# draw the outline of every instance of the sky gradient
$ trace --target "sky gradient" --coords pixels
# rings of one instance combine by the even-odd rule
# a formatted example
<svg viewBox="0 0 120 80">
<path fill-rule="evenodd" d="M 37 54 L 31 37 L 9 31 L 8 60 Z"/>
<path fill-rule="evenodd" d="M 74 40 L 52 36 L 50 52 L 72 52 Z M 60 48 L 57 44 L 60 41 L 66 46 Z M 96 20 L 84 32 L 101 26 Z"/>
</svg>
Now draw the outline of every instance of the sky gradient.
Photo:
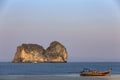
<svg viewBox="0 0 120 80">
<path fill-rule="evenodd" d="M 23 43 L 30 43 L 42 45 L 46 49 L 52 41 L 58 41 L 63 44 L 66 48 L 68 53 L 68 61 L 72 62 L 79 61 L 120 61 L 120 1 L 118 0 L 0 0 L 0 62 L 3 61 L 11 61 L 13 58 L 16 51 L 17 46 L 21 45 Z"/>
</svg>

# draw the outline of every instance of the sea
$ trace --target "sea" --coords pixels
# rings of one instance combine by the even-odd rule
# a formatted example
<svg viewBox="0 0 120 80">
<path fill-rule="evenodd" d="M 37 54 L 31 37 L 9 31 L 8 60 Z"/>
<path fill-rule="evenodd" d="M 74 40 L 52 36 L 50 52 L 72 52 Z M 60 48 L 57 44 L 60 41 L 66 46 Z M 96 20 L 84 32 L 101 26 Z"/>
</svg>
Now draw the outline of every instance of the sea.
<svg viewBox="0 0 120 80">
<path fill-rule="evenodd" d="M 76 62 L 60 63 L 18 63 L 4 62 L 0 62 L 0 80 L 120 80 L 120 62 Z M 108 69 L 112 68 L 112 71 L 110 75 L 106 77 L 84 77 L 80 76 L 80 72 L 85 68 L 90 68 L 91 70 L 104 71 L 108 70 Z"/>
</svg>

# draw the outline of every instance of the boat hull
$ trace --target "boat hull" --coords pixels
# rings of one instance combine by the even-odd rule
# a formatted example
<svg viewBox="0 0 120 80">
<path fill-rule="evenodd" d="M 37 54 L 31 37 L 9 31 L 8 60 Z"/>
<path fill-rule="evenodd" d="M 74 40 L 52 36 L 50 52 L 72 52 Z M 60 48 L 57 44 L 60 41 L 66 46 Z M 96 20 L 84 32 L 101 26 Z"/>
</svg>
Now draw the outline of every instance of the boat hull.
<svg viewBox="0 0 120 80">
<path fill-rule="evenodd" d="M 106 71 L 104 72 L 82 72 L 81 71 L 80 76 L 108 76 L 109 75 L 111 71 Z"/>
</svg>

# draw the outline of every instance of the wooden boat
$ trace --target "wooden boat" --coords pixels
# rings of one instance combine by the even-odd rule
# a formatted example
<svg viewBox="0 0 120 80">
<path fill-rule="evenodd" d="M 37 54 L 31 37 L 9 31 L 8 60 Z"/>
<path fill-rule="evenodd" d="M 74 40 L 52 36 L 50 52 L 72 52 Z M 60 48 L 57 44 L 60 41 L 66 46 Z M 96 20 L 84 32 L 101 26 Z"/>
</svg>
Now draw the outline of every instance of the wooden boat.
<svg viewBox="0 0 120 80">
<path fill-rule="evenodd" d="M 92 71 L 88 70 L 83 70 L 81 73 L 80 71 L 80 76 L 106 76 L 110 74 L 112 70 L 112 69 L 107 70 L 109 71 L 99 72 L 95 70 Z"/>
</svg>

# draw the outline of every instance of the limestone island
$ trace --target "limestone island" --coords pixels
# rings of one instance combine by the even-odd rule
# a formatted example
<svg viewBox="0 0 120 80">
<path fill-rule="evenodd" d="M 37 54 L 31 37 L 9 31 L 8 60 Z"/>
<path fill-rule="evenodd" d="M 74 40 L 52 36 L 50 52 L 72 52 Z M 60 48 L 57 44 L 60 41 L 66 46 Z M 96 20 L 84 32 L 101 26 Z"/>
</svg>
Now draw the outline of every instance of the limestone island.
<svg viewBox="0 0 120 80">
<path fill-rule="evenodd" d="M 51 63 L 49 62 L 53 63 L 51 62 L 56 63 L 63 63 L 67 62 L 67 52 L 65 47 L 60 43 L 56 41 L 52 41 L 54 42 L 51 42 L 49 47 L 46 49 L 44 49 L 41 45 L 35 44 L 23 44 L 20 46 L 18 46 L 13 60 L 12 62 L 15 63 L 37 63 L 46 62 Z"/>
</svg>

